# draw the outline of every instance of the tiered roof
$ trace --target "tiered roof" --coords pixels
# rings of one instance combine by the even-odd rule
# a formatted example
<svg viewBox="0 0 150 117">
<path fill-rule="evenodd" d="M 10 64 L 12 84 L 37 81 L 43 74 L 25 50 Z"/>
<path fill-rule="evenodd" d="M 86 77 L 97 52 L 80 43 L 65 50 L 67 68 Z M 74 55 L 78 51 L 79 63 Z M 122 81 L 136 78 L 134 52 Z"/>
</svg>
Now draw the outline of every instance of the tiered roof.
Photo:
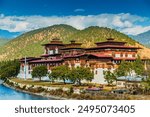
<svg viewBox="0 0 150 117">
<path fill-rule="evenodd" d="M 62 41 L 61 42 L 59 38 L 55 38 L 51 40 L 50 43 L 44 44 L 42 44 L 42 46 L 53 45 L 57 45 L 64 46 L 63 42 Z"/>
<path fill-rule="evenodd" d="M 51 42 L 47 44 L 43 44 L 43 46 L 52 45 L 57 45 L 55 46 L 59 45 L 64 47 L 60 48 L 62 50 L 77 49 L 88 50 L 105 49 L 136 49 L 134 50 L 138 49 L 142 49 L 138 47 L 128 46 L 124 45 L 127 43 L 125 42 L 114 41 L 114 39 L 110 38 L 106 40 L 108 41 L 102 42 L 98 42 L 96 43 L 97 47 L 87 48 L 83 48 L 81 47 L 82 43 L 78 43 L 74 40 L 72 40 L 70 44 L 63 44 L 63 42 L 59 40 L 61 39 L 55 38 L 51 40 Z M 118 59 L 118 57 L 116 58 L 111 55 L 106 55 L 102 53 L 88 53 L 88 51 L 86 51 L 84 52 L 79 54 L 79 53 L 72 55 L 73 54 L 65 55 L 60 54 L 62 53 L 52 55 L 48 54 L 41 55 L 41 57 L 47 57 L 51 56 L 53 58 L 48 58 L 46 59 L 30 57 L 26 58 L 26 60 L 30 63 L 38 63 L 55 62 L 60 62 L 66 59 L 67 58 L 75 58 L 83 56 L 90 56 L 95 57 L 100 59 L 100 58 L 104 59 L 102 58 L 108 58 L 112 60 L 124 60 L 122 59 L 129 60 L 136 60 L 136 57 L 128 58 L 124 58 L 120 57 Z M 25 59 L 23 58 L 19 60 L 22 62 L 24 62 Z"/>
<path fill-rule="evenodd" d="M 114 39 L 112 38 L 108 38 L 107 41 L 103 42 L 100 42 L 94 43 L 98 46 L 90 48 L 86 48 L 86 50 L 90 50 L 101 49 L 142 49 L 140 47 L 128 46 L 124 45 L 127 43 L 125 42 L 114 41 Z"/>
<path fill-rule="evenodd" d="M 116 41 L 115 42 L 113 38 L 108 38 L 107 41 L 94 43 L 98 46 L 111 45 L 118 45 L 123 46 L 128 42 L 122 42 Z"/>
<path fill-rule="evenodd" d="M 84 49 L 81 47 L 82 43 L 78 43 L 74 40 L 71 40 L 69 44 L 65 44 L 65 46 L 60 50 L 66 50 L 69 49 L 67 50 L 72 49 Z"/>
</svg>

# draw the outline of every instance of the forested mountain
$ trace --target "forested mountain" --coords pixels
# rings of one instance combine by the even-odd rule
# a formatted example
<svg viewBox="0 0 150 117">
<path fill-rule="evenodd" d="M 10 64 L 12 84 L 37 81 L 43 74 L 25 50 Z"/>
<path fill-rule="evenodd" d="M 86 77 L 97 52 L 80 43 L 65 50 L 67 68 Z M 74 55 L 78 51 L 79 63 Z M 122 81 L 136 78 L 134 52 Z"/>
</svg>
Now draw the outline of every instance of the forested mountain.
<svg viewBox="0 0 150 117">
<path fill-rule="evenodd" d="M 0 46 L 1 46 L 7 43 L 9 40 L 7 39 L 0 38 Z"/>
<path fill-rule="evenodd" d="M 132 36 L 133 40 L 134 39 L 146 46 L 150 47 L 150 30 L 144 33 L 138 34 L 140 35 Z"/>
<path fill-rule="evenodd" d="M 50 42 L 51 39 L 56 37 L 61 39 L 64 43 L 68 43 L 69 41 L 73 39 L 83 43 L 83 47 L 88 47 L 95 46 L 94 43 L 95 42 L 101 41 L 105 41 L 106 39 L 111 37 L 114 38 L 119 41 L 124 41 L 128 42 L 129 45 L 138 46 L 139 46 L 143 47 L 135 41 L 126 35 L 115 30 L 104 27 L 100 27 L 94 26 L 87 28 L 83 30 L 78 30 L 71 26 L 62 24 L 60 25 L 56 25 L 48 27 L 35 30 L 25 33 L 10 41 L 0 48 L 0 60 L 5 60 L 19 58 L 26 56 L 41 56 L 39 55 L 43 54 L 44 48 L 40 45 L 42 44 Z M 149 49 L 145 48 L 148 52 L 150 53 Z M 144 51 L 143 51 L 141 52 L 146 52 Z"/>
</svg>

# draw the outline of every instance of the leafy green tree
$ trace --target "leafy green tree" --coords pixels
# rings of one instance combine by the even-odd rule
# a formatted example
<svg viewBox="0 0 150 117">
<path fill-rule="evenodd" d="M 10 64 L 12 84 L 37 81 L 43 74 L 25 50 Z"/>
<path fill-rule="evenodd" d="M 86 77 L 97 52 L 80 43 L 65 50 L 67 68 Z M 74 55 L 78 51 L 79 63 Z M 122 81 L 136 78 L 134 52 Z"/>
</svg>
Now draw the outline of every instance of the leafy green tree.
<svg viewBox="0 0 150 117">
<path fill-rule="evenodd" d="M 123 60 L 117 69 L 114 71 L 116 75 L 116 77 L 118 77 L 122 76 L 127 77 L 129 74 L 131 76 L 132 71 L 133 73 L 133 64 L 130 62 L 125 61 Z M 124 85 L 127 85 L 128 81 L 126 78 L 126 84 Z M 117 78 L 116 79 L 117 81 Z"/>
<path fill-rule="evenodd" d="M 149 75 L 145 78 L 144 77 L 142 83 L 143 89 L 145 93 L 150 92 L 150 73 L 147 74 Z"/>
<path fill-rule="evenodd" d="M 70 79 L 68 77 L 68 75 L 70 71 L 69 67 L 65 65 L 60 65 L 62 66 L 58 66 L 53 68 L 51 73 L 49 75 L 50 79 L 56 79 L 63 80 L 64 84 L 66 84 L 66 80 Z"/>
<path fill-rule="evenodd" d="M 54 72 L 49 73 L 49 75 L 48 75 L 51 82 L 54 83 L 55 81 L 56 78 L 57 80 L 57 74 L 54 70 Z"/>
<path fill-rule="evenodd" d="M 77 82 L 78 85 L 81 85 L 81 81 L 84 80 L 88 81 L 92 81 L 93 77 L 94 79 L 94 75 L 91 71 L 90 68 L 78 67 L 77 68 L 73 68 L 70 73 L 70 80 L 74 81 L 72 82 Z"/>
<path fill-rule="evenodd" d="M 132 70 L 133 68 L 133 64 L 129 62 L 123 61 L 122 61 L 118 68 L 115 70 L 115 72 L 118 77 L 123 76 L 131 75 Z"/>
<path fill-rule="evenodd" d="M 136 75 L 142 75 L 144 72 L 144 63 L 143 65 L 142 61 L 139 56 L 138 57 L 134 63 L 133 64 L 133 70 L 135 71 Z"/>
<path fill-rule="evenodd" d="M 18 75 L 20 68 L 20 64 L 18 60 L 11 60 L 13 61 L 8 61 L 0 62 L 0 78 L 4 80 L 8 79 L 6 78 L 16 77 Z"/>
<path fill-rule="evenodd" d="M 33 78 L 35 78 L 35 77 L 39 78 L 40 82 L 42 80 L 40 79 L 48 74 L 48 71 L 46 66 L 45 66 L 38 66 L 34 68 L 33 69 L 32 73 L 31 73 Z"/>
<path fill-rule="evenodd" d="M 115 73 L 112 73 L 109 69 L 108 71 L 104 71 L 104 77 L 108 84 L 108 85 L 112 85 L 115 80 L 116 82 L 116 77 Z"/>
</svg>

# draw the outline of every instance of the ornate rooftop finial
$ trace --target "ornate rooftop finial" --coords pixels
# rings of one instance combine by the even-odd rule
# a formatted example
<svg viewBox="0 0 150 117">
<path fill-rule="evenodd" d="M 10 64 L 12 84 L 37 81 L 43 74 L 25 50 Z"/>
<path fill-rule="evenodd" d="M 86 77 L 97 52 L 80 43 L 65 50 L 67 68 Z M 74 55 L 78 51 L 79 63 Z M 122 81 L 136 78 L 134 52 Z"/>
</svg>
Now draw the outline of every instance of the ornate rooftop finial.
<svg viewBox="0 0 150 117">
<path fill-rule="evenodd" d="M 72 43 L 70 44 L 73 44 L 77 41 L 74 40 L 69 41 Z"/>
<path fill-rule="evenodd" d="M 60 39 L 56 37 L 51 40 L 55 41 L 60 41 Z"/>
<path fill-rule="evenodd" d="M 62 41 L 58 38 L 54 38 L 49 42 L 52 43 L 62 43 Z"/>
<path fill-rule="evenodd" d="M 114 38 L 107 38 L 107 41 L 114 41 Z"/>
</svg>

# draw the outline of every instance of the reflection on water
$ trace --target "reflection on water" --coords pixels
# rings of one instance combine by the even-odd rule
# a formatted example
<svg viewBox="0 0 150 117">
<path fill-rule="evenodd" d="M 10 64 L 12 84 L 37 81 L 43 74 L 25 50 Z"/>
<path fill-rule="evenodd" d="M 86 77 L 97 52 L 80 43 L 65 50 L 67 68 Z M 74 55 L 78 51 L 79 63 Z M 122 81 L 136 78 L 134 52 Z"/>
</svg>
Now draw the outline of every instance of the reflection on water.
<svg viewBox="0 0 150 117">
<path fill-rule="evenodd" d="M 4 85 L 0 85 L 0 100 L 47 100 L 47 98 L 45 98 L 38 96 L 28 94 L 17 91 L 6 87 Z"/>
</svg>

